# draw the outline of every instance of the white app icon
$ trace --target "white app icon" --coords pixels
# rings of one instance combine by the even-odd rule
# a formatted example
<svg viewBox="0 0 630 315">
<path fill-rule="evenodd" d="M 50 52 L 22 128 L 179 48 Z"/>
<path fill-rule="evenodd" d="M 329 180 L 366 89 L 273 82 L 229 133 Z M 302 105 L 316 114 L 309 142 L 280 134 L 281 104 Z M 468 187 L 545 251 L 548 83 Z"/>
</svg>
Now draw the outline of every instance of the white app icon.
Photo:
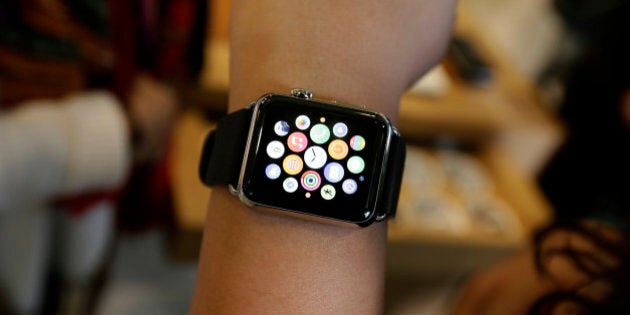
<svg viewBox="0 0 630 315">
<path fill-rule="evenodd" d="M 348 128 L 346 124 L 339 122 L 341 123 L 336 123 L 333 127 L 333 131 L 334 135 L 340 138 L 344 137 L 346 136 L 348 132 Z"/>
<path fill-rule="evenodd" d="M 281 174 L 281 169 L 279 165 L 275 164 L 272 163 L 267 166 L 265 170 L 266 176 L 270 179 L 274 180 L 278 178 Z"/>
<path fill-rule="evenodd" d="M 275 124 L 274 129 L 275 133 L 279 136 L 286 136 L 290 130 L 290 126 L 289 126 L 288 122 L 284 121 L 279 121 Z"/>
<path fill-rule="evenodd" d="M 324 175 L 327 181 L 328 181 L 332 183 L 337 183 L 343 179 L 344 175 L 344 169 L 342 165 L 336 162 L 332 162 L 327 165 L 324 169 Z"/>
<path fill-rule="evenodd" d="M 266 150 L 269 157 L 273 159 L 277 159 L 283 156 L 283 155 L 285 151 L 284 145 L 279 141 L 274 140 L 268 144 Z"/>
<path fill-rule="evenodd" d="M 310 124 L 310 119 L 305 115 L 301 115 L 297 117 L 295 122 L 298 129 L 303 130 L 305 130 L 309 128 Z"/>
<path fill-rule="evenodd" d="M 291 177 L 287 177 L 283 182 L 283 187 L 286 192 L 291 193 L 295 192 L 298 188 L 298 182 L 295 178 Z"/>
<path fill-rule="evenodd" d="M 354 194 L 357 190 L 358 186 L 356 181 L 353 179 L 346 179 L 342 184 L 342 188 L 345 193 L 349 195 Z"/>
<path fill-rule="evenodd" d="M 304 154 L 304 161 L 306 165 L 313 169 L 318 169 L 322 167 L 326 162 L 327 158 L 327 154 L 325 150 L 318 146 L 312 146 L 307 149 Z"/>
</svg>

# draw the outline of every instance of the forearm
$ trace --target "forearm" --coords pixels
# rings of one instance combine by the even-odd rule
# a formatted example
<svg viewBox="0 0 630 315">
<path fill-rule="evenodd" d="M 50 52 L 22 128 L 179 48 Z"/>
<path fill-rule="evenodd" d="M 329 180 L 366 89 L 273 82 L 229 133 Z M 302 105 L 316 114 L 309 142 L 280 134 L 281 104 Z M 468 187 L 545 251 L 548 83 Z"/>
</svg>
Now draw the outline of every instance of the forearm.
<svg viewBox="0 0 630 315">
<path fill-rule="evenodd" d="M 231 37 L 230 109 L 234 110 L 247 104 L 261 95 L 270 91 L 283 92 L 300 85 L 313 91 L 320 97 L 329 97 L 345 102 L 363 105 L 386 114 L 391 120 L 396 120 L 399 96 L 411 83 L 438 61 L 442 54 L 452 21 L 452 10 L 455 0 L 441 1 L 399 1 L 395 3 L 377 1 L 233 1 Z"/>
<path fill-rule="evenodd" d="M 196 291 L 193 306 L 193 313 L 208 314 L 286 313 L 291 314 L 312 313 L 369 314 L 379 310 L 382 297 L 385 242 L 385 224 L 375 224 L 365 229 L 328 225 L 259 211 L 234 202 L 234 197 L 223 189 L 214 189 L 205 232 Z"/>
<path fill-rule="evenodd" d="M 316 97 L 365 106 L 370 109 L 382 112 L 394 120 L 397 115 L 399 98 L 406 87 L 420 74 L 428 69 L 441 55 L 451 20 L 452 1 L 407 1 L 394 5 L 380 1 L 356 1 L 351 4 L 337 1 L 311 1 L 298 4 L 293 1 L 234 1 L 232 18 L 230 110 L 239 109 L 266 92 L 288 93 L 291 87 L 305 87 L 315 92 Z M 386 233 L 386 223 L 376 223 L 367 228 L 334 225 L 274 214 L 245 206 L 223 188 L 213 188 L 199 264 L 199 273 L 191 313 L 207 314 L 238 313 L 306 313 L 363 314 L 380 313 L 383 301 Z M 443 32 L 437 35 L 428 32 Z"/>
</svg>

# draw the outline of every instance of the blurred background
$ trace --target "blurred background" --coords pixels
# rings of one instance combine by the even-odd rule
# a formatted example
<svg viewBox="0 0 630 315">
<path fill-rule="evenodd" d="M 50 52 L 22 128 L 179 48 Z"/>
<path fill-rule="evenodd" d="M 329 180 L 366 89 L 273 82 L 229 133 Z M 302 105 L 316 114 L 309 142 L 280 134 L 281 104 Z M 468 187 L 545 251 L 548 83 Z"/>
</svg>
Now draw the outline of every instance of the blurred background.
<svg viewBox="0 0 630 315">
<path fill-rule="evenodd" d="M 210 190 L 198 181 L 197 170 L 203 138 L 227 109 L 229 45 L 228 26 L 230 0 L 10 0 L 0 3 L 0 314 L 186 314 L 193 291 L 197 259 Z M 386 314 L 445 314 L 467 276 L 528 245 L 534 232 L 556 218 L 602 217 L 628 209 L 627 187 L 629 153 L 630 89 L 628 66 L 629 2 L 620 0 L 460 0 L 453 41 L 442 62 L 421 79 L 402 98 L 399 128 L 409 147 L 397 218 L 390 222 L 386 303 Z"/>
</svg>

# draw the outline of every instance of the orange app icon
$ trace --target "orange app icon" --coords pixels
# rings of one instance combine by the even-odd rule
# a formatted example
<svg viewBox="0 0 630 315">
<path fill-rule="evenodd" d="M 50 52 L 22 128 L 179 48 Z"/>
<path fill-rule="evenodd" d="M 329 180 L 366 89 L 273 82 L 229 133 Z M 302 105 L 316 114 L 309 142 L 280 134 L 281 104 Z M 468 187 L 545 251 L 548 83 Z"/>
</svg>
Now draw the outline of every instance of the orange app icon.
<svg viewBox="0 0 630 315">
<path fill-rule="evenodd" d="M 348 146 L 343 140 L 337 139 L 335 140 L 334 140 L 329 144 L 328 151 L 329 154 L 333 159 L 340 160 L 346 157 L 348 153 Z"/>
<path fill-rule="evenodd" d="M 301 171 L 303 167 L 303 162 L 301 158 L 297 155 L 293 154 L 288 156 L 283 160 L 283 168 L 286 173 L 290 175 L 295 175 L 301 172 Z"/>
</svg>

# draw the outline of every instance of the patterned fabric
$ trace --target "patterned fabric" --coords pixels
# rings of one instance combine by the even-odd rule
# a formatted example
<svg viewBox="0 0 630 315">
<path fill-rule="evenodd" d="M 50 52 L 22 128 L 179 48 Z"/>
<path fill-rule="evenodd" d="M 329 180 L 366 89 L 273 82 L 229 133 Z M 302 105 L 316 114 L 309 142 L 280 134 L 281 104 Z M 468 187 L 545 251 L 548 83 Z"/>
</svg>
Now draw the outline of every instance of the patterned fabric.
<svg viewBox="0 0 630 315">
<path fill-rule="evenodd" d="M 32 99 L 56 99 L 72 93 L 93 89 L 106 89 L 112 91 L 123 102 L 129 95 L 133 80 L 141 72 L 148 73 L 161 80 L 177 86 L 188 83 L 194 79 L 201 67 L 201 58 L 205 32 L 206 0 L 2 0 L 0 4 L 0 109 L 7 109 Z M 58 196 L 54 204 L 78 214 L 105 199 L 119 198 L 122 194 L 124 199 L 137 199 L 133 202 L 125 201 L 121 204 L 138 205 L 138 200 L 153 200 L 169 191 L 166 158 L 160 162 L 135 168 L 143 171 L 131 173 L 128 183 L 123 189 L 135 194 L 121 193 L 121 187 L 110 191 L 89 191 L 80 196 Z"/>
</svg>

